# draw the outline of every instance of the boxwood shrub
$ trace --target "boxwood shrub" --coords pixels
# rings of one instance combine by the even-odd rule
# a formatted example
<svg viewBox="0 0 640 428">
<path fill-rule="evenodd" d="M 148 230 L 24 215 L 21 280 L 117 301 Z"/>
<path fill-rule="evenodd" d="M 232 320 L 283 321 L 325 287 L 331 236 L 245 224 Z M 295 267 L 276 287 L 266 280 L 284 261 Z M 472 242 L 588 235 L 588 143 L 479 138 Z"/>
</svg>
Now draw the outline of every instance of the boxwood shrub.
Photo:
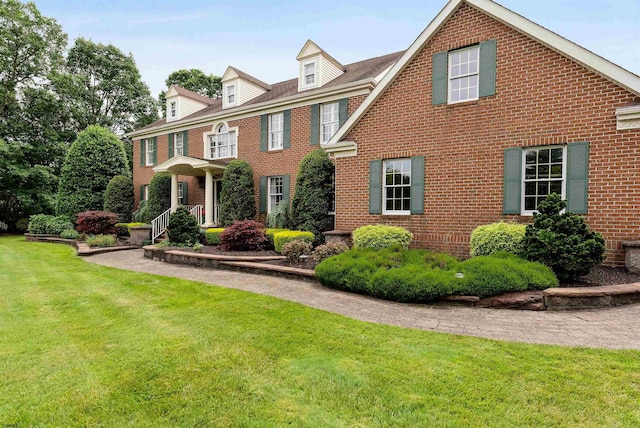
<svg viewBox="0 0 640 428">
<path fill-rule="evenodd" d="M 167 229 L 167 233 L 170 243 L 185 244 L 191 246 L 200 241 L 200 229 L 194 216 L 190 214 L 189 210 L 181 205 L 169 217 L 169 221 Z"/>
<path fill-rule="evenodd" d="M 312 244 L 314 240 L 314 235 L 312 232 L 304 231 L 282 231 L 274 234 L 274 247 L 276 252 L 282 253 L 282 249 L 285 244 L 291 241 L 295 240 L 299 240 L 307 242 L 310 244 Z"/>
<path fill-rule="evenodd" d="M 268 228 L 264 230 L 264 234 L 265 234 L 269 242 L 267 249 L 273 250 L 275 248 L 274 245 L 274 235 L 277 233 L 285 231 L 289 231 L 289 229 L 269 228 Z"/>
<path fill-rule="evenodd" d="M 472 256 L 485 256 L 500 252 L 508 252 L 514 254 L 519 254 L 523 248 L 523 240 L 525 235 L 526 225 L 513 223 L 498 222 L 490 224 L 478 226 L 471 232 L 470 247 L 470 252 Z"/>
<path fill-rule="evenodd" d="M 65 230 L 74 228 L 73 224 L 66 215 L 55 216 L 42 214 L 37 214 L 30 217 L 28 228 L 29 233 L 36 234 L 53 234 L 58 235 Z"/>
<path fill-rule="evenodd" d="M 357 228 L 352 234 L 354 248 L 361 248 L 382 249 L 398 245 L 407 249 L 413 238 L 413 234 L 406 229 L 400 227 L 379 224 L 375 225 L 368 225 Z"/>
<path fill-rule="evenodd" d="M 207 245 L 220 245 L 221 241 L 220 240 L 220 235 L 226 230 L 223 228 L 210 228 L 205 231 L 205 241 Z"/>
</svg>

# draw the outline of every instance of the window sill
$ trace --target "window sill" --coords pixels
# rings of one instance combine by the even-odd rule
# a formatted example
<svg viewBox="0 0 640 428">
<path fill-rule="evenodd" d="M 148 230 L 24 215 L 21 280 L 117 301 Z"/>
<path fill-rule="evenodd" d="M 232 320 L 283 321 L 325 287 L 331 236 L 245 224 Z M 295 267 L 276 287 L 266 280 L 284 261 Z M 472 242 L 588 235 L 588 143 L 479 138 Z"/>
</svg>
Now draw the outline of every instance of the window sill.
<svg viewBox="0 0 640 428">
<path fill-rule="evenodd" d="M 382 219 L 391 219 L 406 218 L 410 218 L 412 215 L 409 213 L 400 213 L 396 214 L 390 213 L 385 213 L 381 214 L 381 216 Z"/>
<path fill-rule="evenodd" d="M 268 149 L 267 153 L 276 153 L 284 151 L 284 148 L 279 148 L 275 149 Z"/>
<path fill-rule="evenodd" d="M 462 107 L 472 105 L 479 105 L 479 103 L 480 99 L 474 99 L 476 100 L 472 100 L 454 103 L 447 103 L 446 106 L 447 109 L 452 108 Z"/>
</svg>

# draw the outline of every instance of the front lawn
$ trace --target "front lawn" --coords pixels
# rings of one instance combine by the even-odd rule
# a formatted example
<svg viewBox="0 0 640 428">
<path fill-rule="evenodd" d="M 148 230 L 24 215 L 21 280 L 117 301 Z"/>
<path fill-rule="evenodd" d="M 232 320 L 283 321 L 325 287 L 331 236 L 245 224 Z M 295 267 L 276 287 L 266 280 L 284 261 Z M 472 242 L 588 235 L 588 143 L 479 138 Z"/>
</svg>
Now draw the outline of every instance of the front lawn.
<svg viewBox="0 0 640 428">
<path fill-rule="evenodd" d="M 177 279 L 121 271 L 90 264 L 75 256 L 72 248 L 63 245 L 28 243 L 21 237 L 0 237 L 0 425 L 31 426 L 379 426 L 635 426 L 640 418 L 640 351 L 594 350 L 510 343 L 369 324 L 274 298 Z"/>
</svg>

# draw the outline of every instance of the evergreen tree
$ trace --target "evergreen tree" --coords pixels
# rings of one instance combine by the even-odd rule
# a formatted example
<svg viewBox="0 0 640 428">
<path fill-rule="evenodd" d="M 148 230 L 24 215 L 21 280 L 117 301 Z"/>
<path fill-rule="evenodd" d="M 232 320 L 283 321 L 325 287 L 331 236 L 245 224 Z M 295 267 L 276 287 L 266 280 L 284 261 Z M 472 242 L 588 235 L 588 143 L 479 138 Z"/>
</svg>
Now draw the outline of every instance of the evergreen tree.
<svg viewBox="0 0 640 428">
<path fill-rule="evenodd" d="M 223 227 L 231 225 L 234 221 L 254 219 L 256 214 L 256 208 L 253 177 L 253 172 L 248 162 L 240 160 L 232 160 L 224 171 L 222 183 L 222 189 L 220 199 L 220 221 Z"/>
</svg>

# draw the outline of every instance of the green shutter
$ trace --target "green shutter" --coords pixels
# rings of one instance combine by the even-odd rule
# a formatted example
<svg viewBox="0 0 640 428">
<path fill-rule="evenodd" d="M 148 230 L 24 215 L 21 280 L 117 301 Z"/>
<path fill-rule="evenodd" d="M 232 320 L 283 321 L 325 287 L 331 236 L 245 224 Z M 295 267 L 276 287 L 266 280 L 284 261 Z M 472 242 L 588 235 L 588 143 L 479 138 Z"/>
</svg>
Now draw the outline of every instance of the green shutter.
<svg viewBox="0 0 640 428">
<path fill-rule="evenodd" d="M 424 214 L 424 156 L 411 157 L 411 197 L 410 210 L 411 214 Z"/>
<path fill-rule="evenodd" d="M 188 205 L 188 183 L 186 182 L 182 182 L 183 194 L 182 205 Z"/>
<path fill-rule="evenodd" d="M 588 161 L 589 142 L 577 142 L 567 145 L 567 178 L 566 182 L 567 204 L 567 211 L 577 214 L 587 214 Z"/>
<path fill-rule="evenodd" d="M 188 131 L 184 130 L 186 131 L 183 131 L 183 154 L 184 156 L 188 156 Z"/>
<path fill-rule="evenodd" d="M 480 56 L 479 85 L 479 97 L 495 95 L 496 91 L 496 40 L 489 40 L 480 43 Z"/>
<path fill-rule="evenodd" d="M 311 145 L 319 145 L 320 131 L 319 121 L 320 117 L 320 104 L 312 104 L 311 107 L 311 128 L 310 139 Z"/>
<path fill-rule="evenodd" d="M 283 188 L 283 200 L 288 201 L 290 201 L 290 175 L 286 174 L 282 176 Z"/>
<path fill-rule="evenodd" d="M 140 201 L 143 201 L 144 199 L 144 185 L 140 185 L 140 190 L 139 188 L 140 192 Z"/>
<path fill-rule="evenodd" d="M 268 151 L 268 123 L 269 115 L 265 114 L 261 116 L 260 139 L 260 150 L 264 152 Z"/>
<path fill-rule="evenodd" d="M 382 214 L 382 160 L 370 160 L 369 177 L 369 214 Z"/>
<path fill-rule="evenodd" d="M 433 55 L 432 85 L 432 105 L 447 104 L 447 77 L 448 73 L 447 70 L 448 52 L 445 51 L 439 52 Z"/>
<path fill-rule="evenodd" d="M 153 137 L 153 144 L 152 142 L 153 150 L 153 165 L 156 165 L 157 163 L 157 137 Z"/>
<path fill-rule="evenodd" d="M 169 133 L 168 136 L 168 157 L 169 159 L 173 157 L 174 155 L 174 135 L 173 133 Z"/>
<path fill-rule="evenodd" d="M 140 165 L 141 167 L 145 166 L 145 141 L 146 140 L 142 139 L 140 141 Z"/>
<path fill-rule="evenodd" d="M 504 151 L 503 201 L 503 214 L 521 214 L 522 167 L 522 148 L 517 148 L 511 148 Z"/>
<path fill-rule="evenodd" d="M 268 195 L 267 190 L 267 177 L 265 176 L 261 176 L 259 180 L 260 190 L 260 199 L 259 210 L 261 214 L 266 214 L 267 212 L 267 199 Z"/>
<path fill-rule="evenodd" d="M 346 121 L 348 117 L 348 98 L 344 98 L 339 100 L 339 126 L 342 126 Z"/>
<path fill-rule="evenodd" d="M 286 110 L 283 114 L 283 148 L 290 148 L 291 142 L 290 144 L 291 136 L 291 110 Z"/>
</svg>

